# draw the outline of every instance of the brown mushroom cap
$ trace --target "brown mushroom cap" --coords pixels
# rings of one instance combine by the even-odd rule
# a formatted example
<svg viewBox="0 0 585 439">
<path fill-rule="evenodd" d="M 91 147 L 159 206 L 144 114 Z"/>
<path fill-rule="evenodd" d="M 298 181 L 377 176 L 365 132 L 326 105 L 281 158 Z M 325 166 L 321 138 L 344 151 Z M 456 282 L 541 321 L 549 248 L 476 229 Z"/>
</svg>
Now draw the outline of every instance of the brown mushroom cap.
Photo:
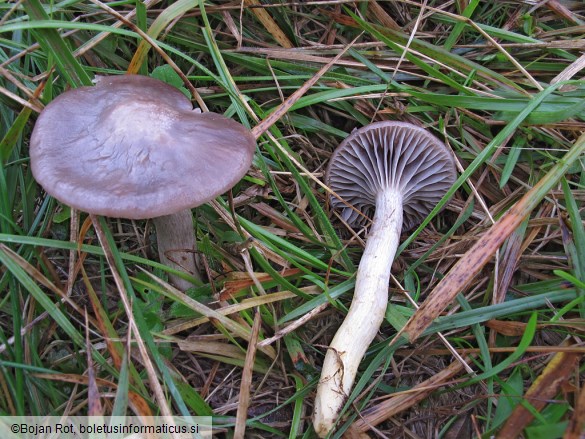
<svg viewBox="0 0 585 439">
<path fill-rule="evenodd" d="M 216 197 L 236 184 L 246 173 L 251 163 L 255 149 L 255 139 L 251 132 L 239 123 L 215 113 L 201 113 L 194 110 L 189 100 L 177 89 L 159 80 L 139 75 L 100 77 L 96 86 L 77 88 L 62 94 L 51 102 L 39 116 L 31 136 L 30 153 L 32 171 L 35 178 L 48 193 L 64 203 L 87 212 L 106 216 L 140 219 L 157 217 L 200 205 Z"/>
<path fill-rule="evenodd" d="M 383 121 L 374 123 L 352 132 L 339 146 L 334 152 L 327 170 L 326 184 L 347 203 L 371 218 L 375 208 L 376 196 L 382 189 L 389 188 L 397 189 L 402 193 L 404 214 L 403 231 L 408 230 L 421 222 L 453 184 L 456 178 L 456 169 L 451 153 L 443 143 L 424 129 L 408 123 L 391 121 Z M 343 218 L 352 226 L 362 225 L 364 217 L 337 198 L 332 196 L 331 203 L 334 208 L 340 209 Z"/>
</svg>

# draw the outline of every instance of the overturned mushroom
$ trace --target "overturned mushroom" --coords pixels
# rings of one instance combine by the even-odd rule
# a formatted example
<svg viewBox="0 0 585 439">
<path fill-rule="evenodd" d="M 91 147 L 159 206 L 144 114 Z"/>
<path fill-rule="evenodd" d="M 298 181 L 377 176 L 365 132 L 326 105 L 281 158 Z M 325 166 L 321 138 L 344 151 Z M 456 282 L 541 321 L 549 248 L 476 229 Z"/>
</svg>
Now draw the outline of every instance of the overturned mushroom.
<svg viewBox="0 0 585 439">
<path fill-rule="evenodd" d="M 412 124 L 388 121 L 374 123 L 355 131 L 343 141 L 333 154 L 326 175 L 326 183 L 342 200 L 332 196 L 331 205 L 341 210 L 342 217 L 353 226 L 361 223 L 362 214 L 369 216 L 374 213 L 372 225 L 368 235 L 365 249 L 358 268 L 354 295 L 348 314 L 335 335 L 326 354 L 316 397 L 313 422 L 318 435 L 323 438 L 331 431 L 352 388 L 360 362 L 382 323 L 388 302 L 388 286 L 391 267 L 399 241 L 400 233 L 421 222 L 452 185 L 456 177 L 454 162 L 446 146 L 425 130 Z"/>
<path fill-rule="evenodd" d="M 49 194 L 66 204 L 93 214 L 134 219 L 154 218 L 161 262 L 199 278 L 194 258 L 195 242 L 190 208 L 201 205 L 228 190 L 242 178 L 250 166 L 255 148 L 255 140 L 250 131 L 237 122 L 215 113 L 201 113 L 193 109 L 190 101 L 177 89 L 159 80 L 139 75 L 99 77 L 95 87 L 81 87 L 62 94 L 51 102 L 39 116 L 30 140 L 30 157 L 33 176 Z M 175 275 L 170 278 L 177 288 L 185 289 L 192 285 Z"/>
</svg>

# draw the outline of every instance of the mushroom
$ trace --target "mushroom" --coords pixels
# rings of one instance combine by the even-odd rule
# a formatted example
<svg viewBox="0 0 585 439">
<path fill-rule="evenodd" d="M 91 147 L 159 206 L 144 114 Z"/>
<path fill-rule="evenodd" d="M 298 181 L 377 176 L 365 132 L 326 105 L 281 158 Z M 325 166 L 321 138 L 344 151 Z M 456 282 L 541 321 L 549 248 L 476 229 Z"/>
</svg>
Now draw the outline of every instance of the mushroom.
<svg viewBox="0 0 585 439">
<path fill-rule="evenodd" d="M 78 88 L 65 92 L 49 103 L 37 119 L 30 141 L 30 158 L 33 175 L 46 192 L 65 204 L 92 214 L 133 219 L 153 218 L 157 234 L 161 262 L 199 279 L 194 253 L 196 246 L 190 209 L 209 201 L 232 187 L 245 175 L 252 161 L 256 142 L 250 131 L 240 124 L 221 115 L 194 110 L 190 101 L 181 91 L 159 80 L 139 75 L 98 77 L 96 86 Z M 171 276 L 171 282 L 183 290 L 192 285 L 178 276 Z"/>
<path fill-rule="evenodd" d="M 454 183 L 456 176 L 454 161 L 449 150 L 442 142 L 422 128 L 403 122 L 383 121 L 355 130 L 341 143 L 332 156 L 326 173 L 326 183 L 339 198 L 331 197 L 331 206 L 341 210 L 341 217 L 351 225 L 364 225 L 363 217 L 374 213 L 373 222 L 368 234 L 365 249 L 358 268 L 354 295 L 348 314 L 336 333 L 326 354 L 317 391 L 313 421 L 315 430 L 320 437 L 325 437 L 332 429 L 353 385 L 361 360 L 380 327 L 388 304 L 388 287 L 391 268 L 401 233 L 421 222 Z"/>
</svg>

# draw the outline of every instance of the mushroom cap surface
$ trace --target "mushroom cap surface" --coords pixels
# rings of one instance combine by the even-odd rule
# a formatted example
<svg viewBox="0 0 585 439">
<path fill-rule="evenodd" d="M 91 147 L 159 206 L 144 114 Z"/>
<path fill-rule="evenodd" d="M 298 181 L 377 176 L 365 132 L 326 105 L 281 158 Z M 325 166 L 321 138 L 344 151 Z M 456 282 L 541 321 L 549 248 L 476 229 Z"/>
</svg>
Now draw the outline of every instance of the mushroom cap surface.
<svg viewBox="0 0 585 439">
<path fill-rule="evenodd" d="M 181 91 L 157 79 L 139 75 L 101 76 L 94 87 L 82 87 L 65 92 L 52 101 L 38 117 L 30 141 L 31 168 L 35 178 L 48 193 L 64 203 L 87 212 L 106 216 L 140 219 L 162 216 L 203 204 L 231 188 L 244 176 L 252 162 L 256 143 L 251 131 L 237 122 L 215 113 L 201 113 L 193 109 L 191 102 Z"/>
<path fill-rule="evenodd" d="M 374 123 L 353 131 L 337 148 L 330 159 L 326 175 L 326 184 L 346 202 L 369 218 L 373 217 L 377 194 L 386 188 L 396 189 L 402 194 L 403 204 L 403 231 L 411 229 L 423 220 L 452 185 L 456 179 L 456 170 L 454 160 L 449 150 L 441 141 L 424 129 L 410 123 L 391 121 L 384 121 Z M 332 207 L 339 209 L 344 220 L 353 226 L 364 225 L 364 217 L 336 197 L 331 196 Z"/>
</svg>

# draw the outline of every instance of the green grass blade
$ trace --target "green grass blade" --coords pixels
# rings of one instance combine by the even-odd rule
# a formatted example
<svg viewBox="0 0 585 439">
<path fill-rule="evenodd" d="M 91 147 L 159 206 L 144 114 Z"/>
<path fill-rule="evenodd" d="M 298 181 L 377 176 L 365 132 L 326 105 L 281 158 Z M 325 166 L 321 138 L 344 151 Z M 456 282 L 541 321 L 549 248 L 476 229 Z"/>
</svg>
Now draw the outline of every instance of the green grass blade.
<svg viewBox="0 0 585 439">
<path fill-rule="evenodd" d="M 493 377 L 500 373 L 521 357 L 526 350 L 530 345 L 536 332 L 537 322 L 537 314 L 535 311 L 531 316 L 525 327 L 525 331 L 515 351 L 504 360 L 490 369 L 480 374 L 473 377 L 462 385 L 457 386 L 459 387 L 468 386 L 480 381 Z"/>
<path fill-rule="evenodd" d="M 63 39 L 55 29 L 43 28 L 33 31 L 37 36 L 37 40 L 46 53 L 52 54 L 59 72 L 67 81 L 73 87 L 78 87 L 84 85 L 91 85 L 91 80 L 87 73 L 74 56 L 69 46 Z M 34 20 L 48 20 L 49 18 L 39 0 L 24 0 L 23 5 L 30 18 Z"/>
<path fill-rule="evenodd" d="M 526 144 L 526 140 L 523 136 L 514 142 L 507 157 L 506 162 L 502 171 L 500 178 L 500 188 L 502 188 L 508 183 L 509 179 L 513 173 L 519 158 L 522 151 L 522 147 Z"/>
<path fill-rule="evenodd" d="M 443 46 L 444 50 L 451 51 L 453 47 L 456 43 L 460 36 L 466 29 L 466 23 L 463 21 L 461 21 L 456 23 L 446 40 Z M 470 18 L 473 14 L 479 4 L 479 0 L 471 0 L 467 5 L 464 10 L 461 14 L 462 17 Z"/>
<path fill-rule="evenodd" d="M 133 306 L 132 310 L 135 321 L 141 336 L 143 339 L 153 360 L 162 376 L 163 380 L 179 411 L 182 416 L 189 416 L 190 413 L 186 406 L 178 389 L 151 333 L 149 327 L 144 318 L 142 311 L 138 305 L 138 301 L 119 251 L 117 249 L 115 242 L 103 217 L 100 217 L 99 220 L 106 239 L 111 250 L 115 265 L 124 283 L 125 288 L 129 295 L 129 299 Z"/>
<path fill-rule="evenodd" d="M 128 361 L 127 352 L 124 352 L 122 360 L 122 366 L 120 372 L 119 378 L 117 384 L 117 388 L 112 409 L 111 416 L 122 416 L 126 415 L 128 406 L 129 379 L 128 366 Z"/>
<path fill-rule="evenodd" d="M 564 177 L 561 182 L 565 198 L 565 202 L 571 223 L 574 244 L 573 249 L 570 253 L 572 260 L 573 271 L 576 278 L 585 284 L 585 229 L 581 218 L 581 214 L 567 180 Z M 585 297 L 585 289 L 577 287 L 577 290 L 580 297 Z M 581 318 L 585 318 L 585 307 L 579 306 Z"/>
<path fill-rule="evenodd" d="M 518 113 L 514 120 L 507 124 L 493 139 L 476 157 L 460 176 L 452 187 L 438 204 L 433 209 L 428 216 L 406 241 L 401 244 L 397 252 L 397 256 L 405 249 L 420 232 L 440 210 L 452 196 L 458 188 L 462 186 L 480 166 L 486 162 L 493 154 L 496 150 L 520 125 L 544 100 L 548 96 L 562 85 L 562 83 L 557 83 L 548 87 L 534 96 L 524 109 Z M 560 178 L 567 166 L 560 166 L 554 174 L 551 174 L 548 181 L 553 178 Z M 561 165 L 567 159 L 574 161 L 576 155 L 583 146 L 581 144 L 579 148 L 571 154 L 571 158 L 567 157 L 558 165 Z M 548 185 L 538 193 L 543 197 L 549 189 Z"/>
<path fill-rule="evenodd" d="M 355 14 L 346 9 L 346 11 L 359 25 L 364 30 L 365 30 L 390 47 L 397 49 L 397 53 L 402 54 L 402 49 L 397 45 L 405 46 L 410 42 L 409 47 L 425 55 L 430 59 L 435 60 L 451 67 L 455 70 L 464 73 L 468 75 L 475 72 L 479 75 L 487 82 L 499 87 L 516 90 L 518 89 L 518 85 L 504 76 L 459 55 L 454 54 L 442 48 L 416 38 L 410 38 L 410 36 L 401 32 L 368 23 Z M 455 89 L 460 89 L 459 84 Z M 443 77 L 440 73 L 437 77 Z M 452 85 L 452 80 L 448 82 Z"/>
<path fill-rule="evenodd" d="M 26 272 L 26 271 L 15 262 L 5 247 L 0 246 L 0 261 L 4 266 L 33 297 L 39 304 L 51 317 L 57 324 L 78 346 L 84 348 L 85 342 L 83 335 L 78 332 L 71 322 L 63 312 L 40 288 Z"/>
</svg>

